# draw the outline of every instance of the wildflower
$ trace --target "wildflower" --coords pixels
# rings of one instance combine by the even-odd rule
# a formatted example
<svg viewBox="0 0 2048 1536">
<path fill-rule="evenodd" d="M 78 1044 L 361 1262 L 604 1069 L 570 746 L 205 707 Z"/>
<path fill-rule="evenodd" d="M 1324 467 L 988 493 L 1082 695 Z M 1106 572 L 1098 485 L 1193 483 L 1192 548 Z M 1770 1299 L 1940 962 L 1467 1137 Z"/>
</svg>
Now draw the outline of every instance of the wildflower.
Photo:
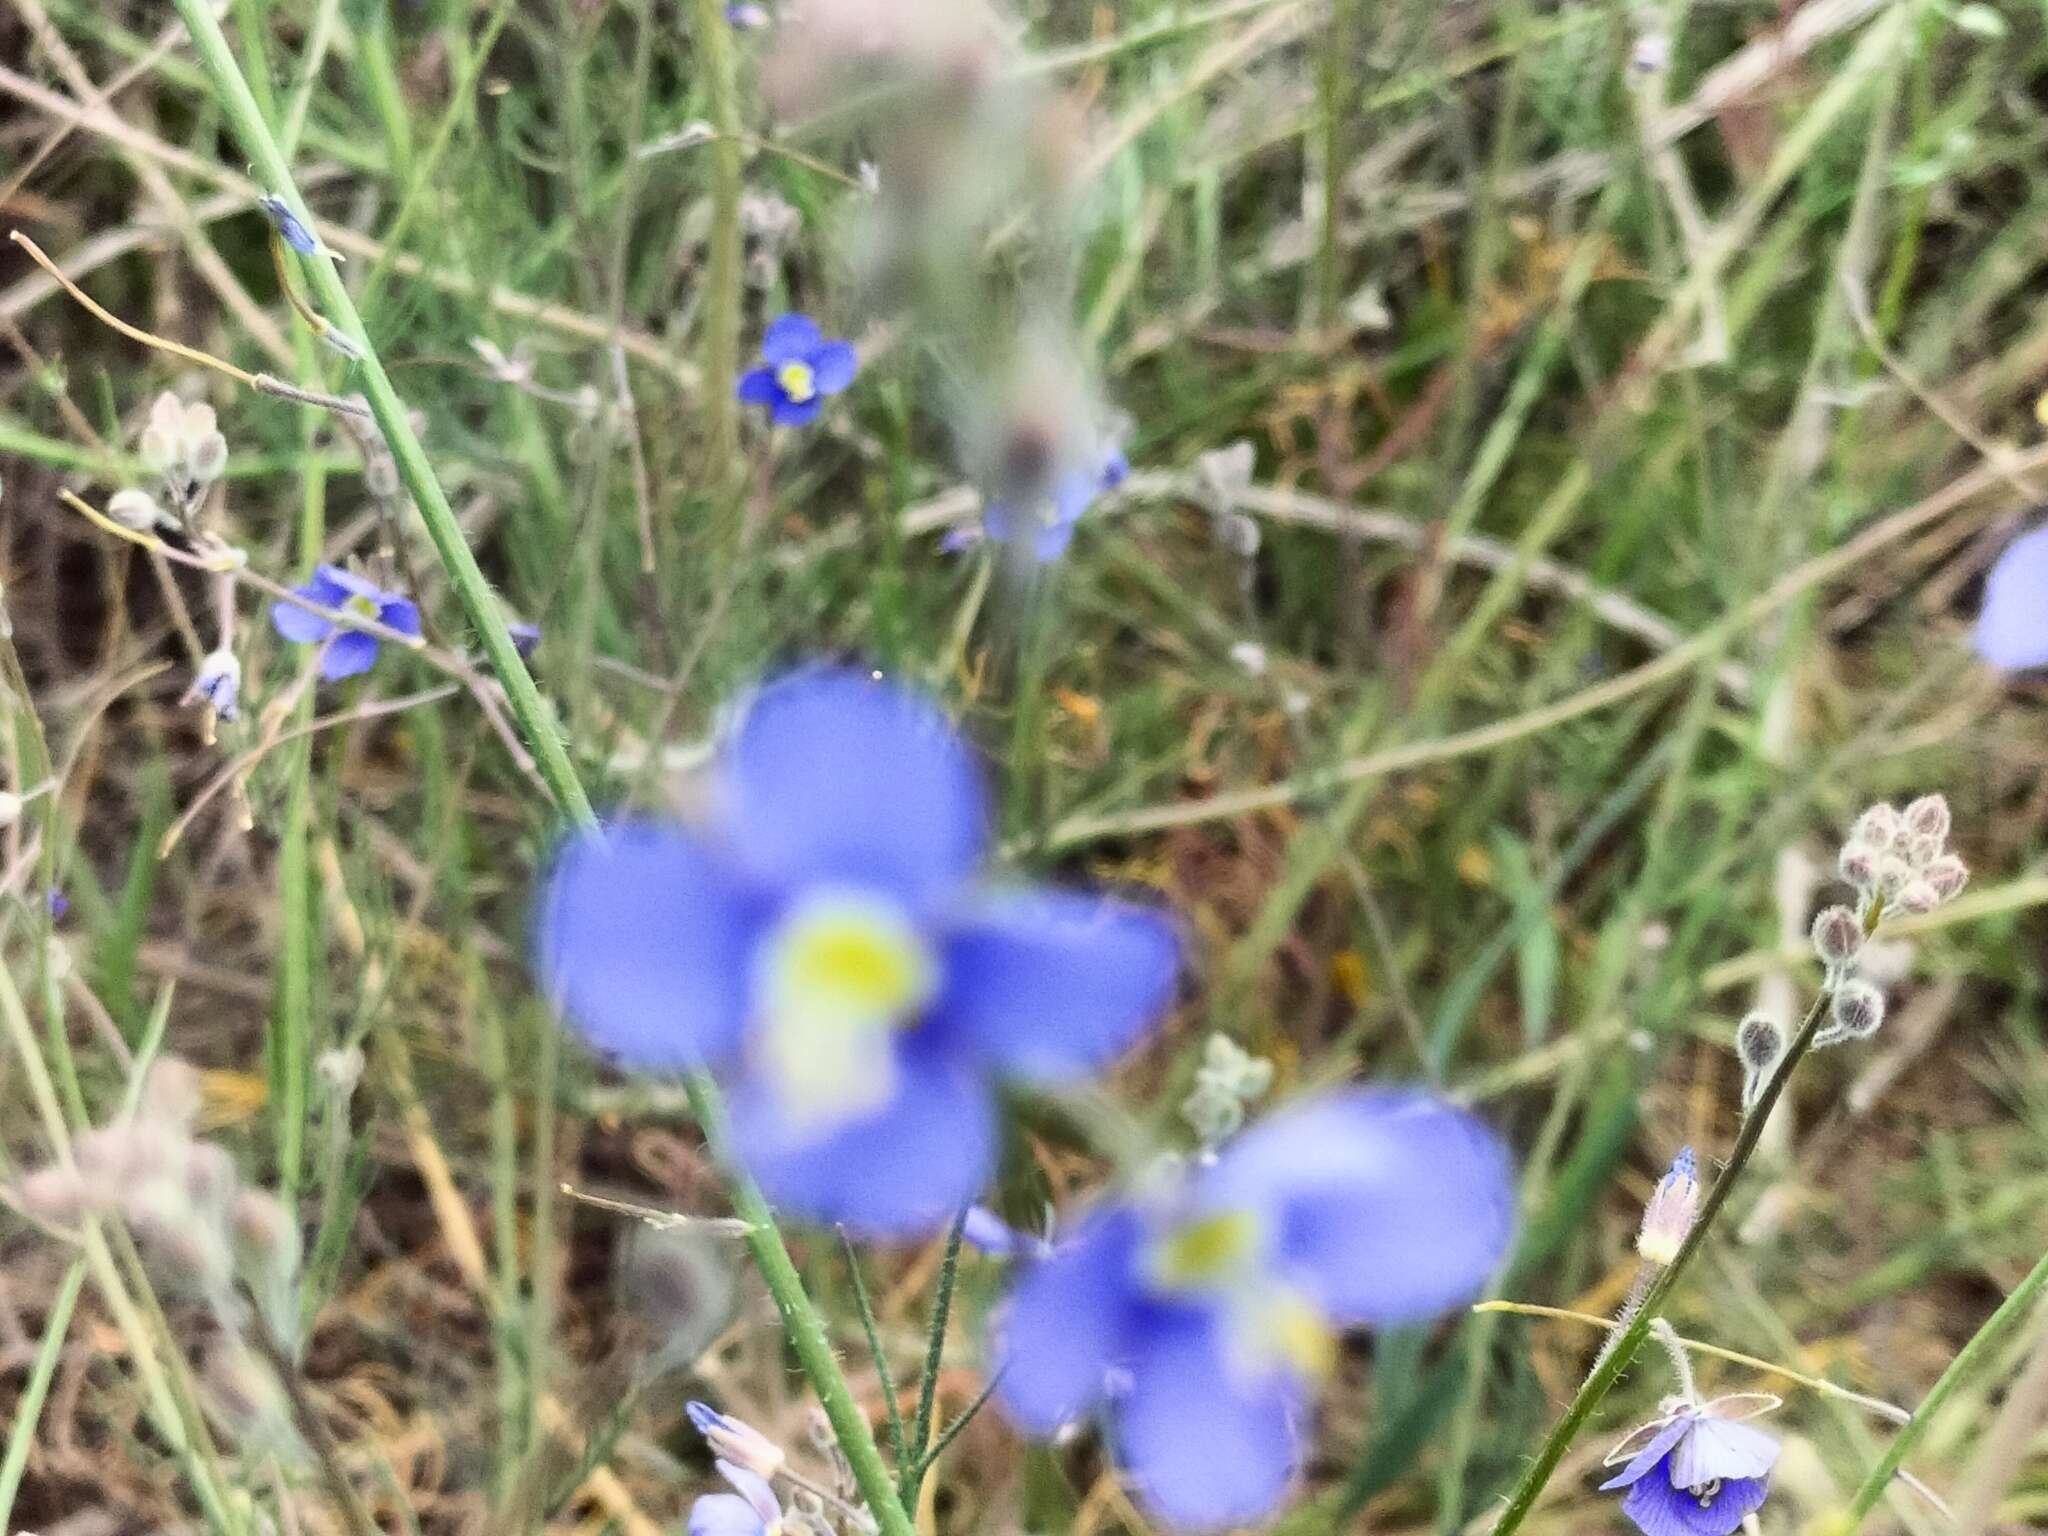
<svg viewBox="0 0 2048 1536">
<path fill-rule="evenodd" d="M 1077 470 L 1062 476 L 1053 488 L 1049 504 L 1034 514 L 1022 514 L 1007 498 L 993 497 L 983 507 L 983 524 L 988 538 L 1026 548 L 1038 563 L 1049 563 L 1059 558 L 1070 545 L 1076 523 L 1099 496 L 1120 486 L 1130 473 L 1128 461 L 1120 450 L 1113 449 L 1093 471 Z"/>
<path fill-rule="evenodd" d="M 315 233 L 295 214 L 281 197 L 267 194 L 257 198 L 257 205 L 266 215 L 279 236 L 295 251 L 308 256 L 322 253 L 326 249 Z"/>
<path fill-rule="evenodd" d="M 1626 1488 L 1622 1512 L 1647 1536 L 1731 1536 L 1764 1501 L 1780 1446 L 1766 1433 L 1726 1415 L 1736 1399 L 1726 1398 L 1700 1405 L 1685 1399 L 1671 1400 L 1673 1411 L 1633 1432 L 1607 1457 L 1607 1465 L 1628 1456 L 1622 1471 L 1602 1485 L 1602 1491 Z M 1632 1449 L 1647 1430 L 1651 1437 L 1637 1449 Z"/>
<path fill-rule="evenodd" d="M 60 889 L 53 887 L 46 891 L 45 902 L 47 913 L 53 921 L 60 921 L 68 914 L 71 904 L 67 895 Z"/>
<path fill-rule="evenodd" d="M 822 410 L 824 398 L 845 390 L 854 380 L 859 363 L 851 342 L 825 338 L 814 320 L 800 314 L 786 314 L 768 325 L 762 344 L 763 365 L 741 375 L 735 393 L 741 402 L 767 406 L 773 424 L 798 427 L 815 419 Z"/>
<path fill-rule="evenodd" d="M 1768 1013 L 1756 1012 L 1745 1017 L 1738 1028 L 1736 1038 L 1737 1051 L 1743 1070 L 1742 1104 L 1745 1112 L 1753 1108 L 1785 1048 L 1784 1031 Z"/>
<path fill-rule="evenodd" d="M 686 1405 L 686 1412 L 692 1424 L 705 1438 L 711 1450 L 722 1466 L 731 1464 L 762 1480 L 774 1478 L 786 1462 L 786 1452 L 752 1425 L 719 1412 L 701 1401 L 691 1400 Z"/>
<path fill-rule="evenodd" d="M 2017 671 L 2048 665 L 2048 525 L 2016 538 L 2002 553 L 1989 571 L 1977 626 L 1972 637 L 1975 650 L 1984 660 L 2002 671 Z"/>
<path fill-rule="evenodd" d="M 1074 892 L 1045 889 L 983 893 L 970 883 L 989 843 L 984 783 L 966 745 L 924 698 L 856 671 L 813 668 L 762 688 L 713 765 L 713 819 L 701 829 L 636 818 L 572 838 L 558 854 L 538 904 L 538 969 L 582 1034 L 628 1066 L 650 1069 L 708 1066 L 732 1080 L 735 1149 L 770 1195 L 800 1214 L 885 1236 L 935 1229 L 968 1204 L 993 1169 L 998 1142 L 991 1080 L 998 1072 L 1051 1081 L 1083 1073 L 1121 1051 L 1170 1001 L 1179 957 L 1176 933 L 1163 915 Z"/>
<path fill-rule="evenodd" d="M 541 628 L 536 624 L 528 622 L 511 622 L 507 627 L 516 652 L 522 660 L 530 660 L 538 650 L 542 636 Z"/>
<path fill-rule="evenodd" d="M 1675 1260 L 1697 1216 L 1702 1193 L 1696 1174 L 1696 1162 L 1692 1147 L 1682 1147 L 1647 1203 L 1637 1243 L 1638 1255 L 1653 1264 L 1668 1265 Z"/>
<path fill-rule="evenodd" d="M 164 478 L 180 503 L 191 503 L 207 485 L 224 473 L 228 450 L 212 407 L 202 402 L 184 404 L 169 390 L 156 398 L 140 442 L 140 454 L 146 466 Z"/>
<path fill-rule="evenodd" d="M 767 1482 L 743 1468 L 720 1460 L 717 1464 L 719 1472 L 737 1492 L 702 1496 L 694 1502 L 688 1521 L 688 1536 L 782 1536 L 783 1514 L 779 1501 Z"/>
<path fill-rule="evenodd" d="M 1301 1458 L 1315 1387 L 1336 1362 L 1336 1328 L 1416 1322 L 1462 1302 L 1478 1290 L 1507 1247 L 1513 1198 L 1502 1144 L 1474 1116 L 1419 1093 L 1397 1089 L 1336 1092 L 1279 1113 L 1232 1142 L 1216 1159 L 1151 1198 L 1101 1207 L 1020 1280 L 996 1329 L 997 1398 L 1017 1423 L 1042 1436 L 1093 1410 L 1110 1420 L 1111 1441 L 1148 1509 L 1176 1527 L 1211 1528 L 1254 1521 L 1277 1506 Z"/>
<path fill-rule="evenodd" d="M 375 620 L 391 629 L 416 637 L 421 633 L 419 613 L 415 603 L 336 566 L 322 564 L 312 581 L 294 589 L 298 596 L 317 606 Z M 374 664 L 381 646 L 377 637 L 359 630 L 342 627 L 325 616 L 281 600 L 271 607 L 271 624 L 284 639 L 296 643 L 329 642 L 320 666 L 321 678 L 331 681 L 362 674 Z"/>
<path fill-rule="evenodd" d="M 231 722 L 239 718 L 239 691 L 242 675 L 240 663 L 231 650 L 222 647 L 208 654 L 203 660 L 186 695 L 186 703 L 202 699 L 220 719 Z"/>
</svg>

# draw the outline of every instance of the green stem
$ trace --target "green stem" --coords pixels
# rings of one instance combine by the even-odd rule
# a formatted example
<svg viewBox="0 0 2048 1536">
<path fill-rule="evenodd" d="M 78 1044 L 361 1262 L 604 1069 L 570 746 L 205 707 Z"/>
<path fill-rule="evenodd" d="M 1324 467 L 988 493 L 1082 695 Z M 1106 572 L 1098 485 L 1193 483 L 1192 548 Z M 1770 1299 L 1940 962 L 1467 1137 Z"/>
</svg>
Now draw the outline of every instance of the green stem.
<svg viewBox="0 0 2048 1536">
<path fill-rule="evenodd" d="M 0 1530 L 11 1529 L 9 1521 L 48 1390 L 54 1377 L 68 1333 L 75 1304 L 87 1272 L 84 1259 L 73 1261 L 47 1311 L 42 1338 L 28 1379 L 15 1406 L 15 1422 L 9 1433 L 4 1460 L 0 1460 Z"/>
<path fill-rule="evenodd" d="M 510 712 L 525 734 L 547 786 L 564 816 L 585 827 L 596 824 L 592 806 L 432 467 L 331 258 L 323 253 L 304 260 L 324 313 L 358 342 L 364 395 L 486 657 L 505 689 Z M 806 1294 L 767 1204 L 750 1180 L 735 1168 L 730 1179 L 735 1212 L 749 1224 L 748 1247 L 783 1318 L 786 1334 L 836 1435 L 853 1476 L 885 1536 L 915 1536 L 870 1428 L 853 1399 L 822 1321 Z M 311 221 L 304 202 L 206 0 L 174 0 L 222 107 L 261 181 L 301 219 Z M 724 1158 L 723 1105 L 715 1085 L 701 1074 L 689 1080 L 690 1101 L 713 1151 Z M 730 44 L 721 27 L 712 27 L 713 49 Z"/>
<path fill-rule="evenodd" d="M 713 207 L 704 307 L 704 405 L 711 484 L 729 486 L 739 468 L 736 409 L 731 385 L 738 372 L 742 242 L 739 213 L 742 191 L 741 128 L 734 47 L 722 0 L 693 0 L 692 48 L 706 98 L 706 112 L 718 137 L 705 149 L 711 162 Z M 736 535 L 740 513 L 736 508 L 731 515 Z M 727 547 L 737 555 L 737 538 Z"/>
<path fill-rule="evenodd" d="M 1818 996 L 1742 1127 L 1726 1164 L 1707 1193 L 1701 1209 L 1677 1255 L 1650 1286 L 1633 1320 L 1617 1337 L 1614 1346 L 1584 1382 L 1517 1485 L 1490 1536 L 1510 1536 L 1521 1525 L 1578 1432 L 1633 1361 L 1674 1287 L 1689 1267 L 1751 1157 L 1784 1086 L 1828 1016 L 1831 993 L 1824 991 Z"/>
<path fill-rule="evenodd" d="M 2032 1304 L 2048 1287 L 2048 1252 L 2039 1261 L 1960 1350 L 1857 1491 L 1846 1519 L 1834 1529 L 1834 1536 L 1852 1536 L 1882 1496 L 1947 1399 L 1974 1372 L 1994 1346 L 2023 1318 Z"/>
<path fill-rule="evenodd" d="M 690 1107 L 715 1155 L 730 1169 L 730 1195 L 735 1214 L 747 1223 L 746 1244 L 778 1308 L 785 1333 L 815 1391 L 855 1481 L 880 1526 L 881 1536 L 915 1536 L 866 1417 L 859 1409 L 840 1369 L 824 1324 L 807 1295 L 763 1195 L 727 1155 L 723 1102 L 713 1082 L 701 1073 L 685 1080 Z"/>
<path fill-rule="evenodd" d="M 946 1240 L 935 1297 L 908 1456 L 900 1472 L 899 1487 L 904 1507 L 914 1509 L 928 1457 L 947 1332 L 967 1214 L 964 1209 L 952 1223 Z"/>
<path fill-rule="evenodd" d="M 907 1465 L 905 1432 L 892 1373 L 880 1337 L 871 1299 L 852 1243 L 843 1230 L 840 1234 L 857 1309 L 882 1391 L 892 1451 L 899 1465 Z"/>
</svg>

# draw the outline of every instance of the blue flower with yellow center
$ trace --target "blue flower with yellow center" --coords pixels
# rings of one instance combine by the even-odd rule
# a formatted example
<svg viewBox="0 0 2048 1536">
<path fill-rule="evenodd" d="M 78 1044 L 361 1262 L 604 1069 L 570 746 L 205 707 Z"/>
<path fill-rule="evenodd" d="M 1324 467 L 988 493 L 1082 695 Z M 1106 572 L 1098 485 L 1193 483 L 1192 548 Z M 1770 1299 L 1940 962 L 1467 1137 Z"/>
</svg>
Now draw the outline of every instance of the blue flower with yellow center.
<svg viewBox="0 0 2048 1536">
<path fill-rule="evenodd" d="M 1338 1329 L 1419 1321 L 1476 1295 L 1507 1249 L 1513 1194 L 1505 1150 L 1478 1118 L 1419 1092 L 1358 1089 L 1331 1094 L 1282 1111 L 1245 1133 L 1171 1189 L 1099 1209 L 1020 1280 L 996 1326 L 997 1399 L 1020 1426 L 1043 1436 L 1091 1412 L 1105 1418 L 1112 1447 L 1146 1507 L 1170 1526 L 1199 1530 L 1253 1522 L 1277 1508 L 1300 1461 L 1316 1387 L 1335 1363 Z"/>
<path fill-rule="evenodd" d="M 1647 1536 L 1731 1536 L 1765 1500 L 1780 1447 L 1770 1435 L 1738 1419 L 1732 1411 L 1750 1397 L 1743 1395 L 1701 1404 L 1680 1399 L 1666 1416 L 1633 1432 L 1608 1458 L 1608 1464 L 1626 1458 L 1622 1471 L 1601 1485 L 1603 1491 L 1626 1489 L 1622 1512 Z"/>
<path fill-rule="evenodd" d="M 736 398 L 745 403 L 766 406 L 773 424 L 798 427 L 815 419 L 823 409 L 824 398 L 845 390 L 855 379 L 858 367 L 857 353 L 849 341 L 825 338 L 815 322 L 802 314 L 787 314 L 769 324 L 762 341 L 762 365 L 743 373 L 736 385 Z"/>
<path fill-rule="evenodd" d="M 984 781 L 971 751 L 929 700 L 863 672 L 818 668 L 763 687 L 745 710 L 712 769 L 712 815 L 699 826 L 635 817 L 571 838 L 555 856 L 538 904 L 535 943 L 539 972 L 576 1029 L 624 1066 L 652 1070 L 712 1069 L 729 1087 L 735 1150 L 771 1198 L 797 1214 L 883 1237 L 935 1231 L 968 1205 L 993 1171 L 998 1149 L 996 1079 L 1066 1080 L 1100 1066 L 1127 1046 L 1171 1001 L 1179 959 L 1176 929 L 1159 911 L 1054 888 L 990 889 L 975 880 L 990 840 Z"/>
<path fill-rule="evenodd" d="M 322 615 L 280 600 L 269 611 L 273 628 L 287 641 L 306 644 L 328 642 L 320 665 L 321 678 L 331 681 L 361 674 L 374 666 L 381 645 L 377 636 L 339 624 Z M 320 607 L 374 620 L 390 629 L 415 637 L 422 633 L 417 605 L 337 566 L 320 565 L 312 581 L 293 589 L 299 596 Z"/>
</svg>

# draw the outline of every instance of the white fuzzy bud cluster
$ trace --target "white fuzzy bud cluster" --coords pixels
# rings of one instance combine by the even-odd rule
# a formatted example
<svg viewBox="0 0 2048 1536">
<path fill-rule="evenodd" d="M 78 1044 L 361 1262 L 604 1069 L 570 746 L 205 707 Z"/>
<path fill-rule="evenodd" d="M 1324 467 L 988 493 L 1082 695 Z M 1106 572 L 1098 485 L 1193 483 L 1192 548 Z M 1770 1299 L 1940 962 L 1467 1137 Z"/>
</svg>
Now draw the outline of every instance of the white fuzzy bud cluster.
<svg viewBox="0 0 2048 1536">
<path fill-rule="evenodd" d="M 212 407 L 204 402 L 184 403 L 167 390 L 156 398 L 140 440 L 140 455 L 146 467 L 159 476 L 181 516 L 189 513 L 209 485 L 221 477 L 227 465 L 228 447 Z M 141 517 L 151 499 L 139 493 L 122 493 L 114 499 L 132 495 L 124 515 L 110 507 L 110 514 L 129 527 L 128 517 Z"/>
<path fill-rule="evenodd" d="M 1195 1085 L 1180 1106 L 1181 1117 L 1193 1128 L 1205 1149 L 1213 1148 L 1230 1137 L 1243 1125 L 1247 1108 L 1271 1087 L 1274 1069 L 1271 1061 L 1250 1054 L 1221 1032 L 1210 1035 L 1195 1075 Z"/>
</svg>

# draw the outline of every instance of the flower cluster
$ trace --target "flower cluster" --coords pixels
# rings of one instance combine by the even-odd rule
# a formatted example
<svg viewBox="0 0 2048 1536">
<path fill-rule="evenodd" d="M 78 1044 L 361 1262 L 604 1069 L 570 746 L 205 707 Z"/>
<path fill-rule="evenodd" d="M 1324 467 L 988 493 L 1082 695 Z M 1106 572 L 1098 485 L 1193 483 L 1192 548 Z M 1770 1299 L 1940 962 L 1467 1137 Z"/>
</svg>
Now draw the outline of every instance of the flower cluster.
<svg viewBox="0 0 2048 1536">
<path fill-rule="evenodd" d="M 988 811 L 981 773 L 968 747 L 928 700 L 863 672 L 817 668 L 765 686 L 748 705 L 713 770 L 713 815 L 700 825 L 631 818 L 571 839 L 557 852 L 540 898 L 534 945 L 542 978 L 589 1041 L 625 1066 L 713 1071 L 728 1085 L 737 1153 L 771 1197 L 794 1212 L 878 1236 L 933 1231 L 970 1203 L 993 1171 L 999 1144 L 994 1085 L 999 1076 L 1053 1082 L 1088 1073 L 1122 1052 L 1171 1002 L 1180 954 L 1175 926 L 1158 910 L 1060 889 L 986 887 L 975 878 L 988 850 Z"/>
<path fill-rule="evenodd" d="M 168 514 L 151 493 L 132 488 L 122 489 L 109 499 L 108 513 L 115 521 L 140 533 L 190 518 L 208 487 L 225 472 L 229 452 L 212 406 L 202 402 L 184 403 L 172 392 L 166 391 L 157 396 L 140 439 L 139 454 L 144 465 L 157 476 L 161 492 L 172 505 Z"/>
<path fill-rule="evenodd" d="M 1336 1363 L 1338 1329 L 1425 1319 L 1474 1296 L 1505 1253 L 1511 1227 L 1511 1188 L 1505 1150 L 1476 1117 L 1420 1093 L 1378 1090 L 1335 1093 L 1273 1114 L 1188 1177 L 1099 1208 L 1020 1281 L 995 1332 L 998 1402 L 1025 1429 L 1046 1435 L 1091 1412 L 1107 1420 L 1111 1442 L 1148 1509 L 1179 1528 L 1208 1529 L 1257 1519 L 1276 1508 L 1298 1466 L 1316 1387 Z"/>
</svg>

